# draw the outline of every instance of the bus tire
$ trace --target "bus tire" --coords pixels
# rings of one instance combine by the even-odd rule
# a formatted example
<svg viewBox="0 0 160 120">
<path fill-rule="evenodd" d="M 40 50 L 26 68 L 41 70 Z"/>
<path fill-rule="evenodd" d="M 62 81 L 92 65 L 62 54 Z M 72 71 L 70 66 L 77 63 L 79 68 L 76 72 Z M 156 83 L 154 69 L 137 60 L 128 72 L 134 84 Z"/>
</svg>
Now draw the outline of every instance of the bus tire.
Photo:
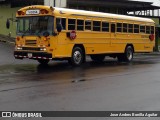
<svg viewBox="0 0 160 120">
<path fill-rule="evenodd" d="M 133 59 L 133 50 L 132 46 L 127 46 L 125 50 L 124 57 L 125 62 L 131 62 Z"/>
<path fill-rule="evenodd" d="M 133 59 L 133 50 L 132 46 L 127 46 L 124 53 L 123 54 L 119 54 L 117 57 L 119 62 L 131 62 Z"/>
<path fill-rule="evenodd" d="M 95 62 L 103 62 L 105 58 L 105 55 L 90 55 L 91 59 Z"/>
<path fill-rule="evenodd" d="M 85 56 L 83 50 L 82 51 L 81 47 L 74 47 L 72 51 L 72 55 L 70 59 L 68 60 L 69 64 L 71 64 L 73 66 L 80 66 L 84 61 Z"/>
<path fill-rule="evenodd" d="M 40 59 L 36 60 L 42 65 L 47 65 L 49 62 L 49 60 Z"/>
</svg>

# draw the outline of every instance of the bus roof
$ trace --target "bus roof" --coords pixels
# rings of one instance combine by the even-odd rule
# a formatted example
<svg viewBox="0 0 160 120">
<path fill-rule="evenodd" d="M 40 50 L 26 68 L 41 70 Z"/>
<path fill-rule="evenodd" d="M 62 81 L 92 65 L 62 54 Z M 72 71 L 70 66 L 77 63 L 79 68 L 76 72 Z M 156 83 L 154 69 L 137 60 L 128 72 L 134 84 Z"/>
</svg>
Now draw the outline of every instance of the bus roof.
<svg viewBox="0 0 160 120">
<path fill-rule="evenodd" d="M 97 17 L 101 17 L 105 18 L 106 16 L 106 18 L 117 19 L 121 19 L 135 21 L 146 22 L 155 23 L 152 19 L 139 17 L 136 17 L 124 15 L 113 14 L 109 13 L 97 12 L 90 11 L 80 10 L 73 9 L 61 8 L 54 7 L 56 12 L 56 10 L 63 12 L 61 13 L 63 13 L 75 15 L 80 16 L 84 16 L 82 15 L 86 16 L 93 17 L 91 16 L 95 17 L 93 16 Z"/>
<path fill-rule="evenodd" d="M 54 7 L 53 10 L 54 8 L 54 13 L 66 15 L 82 16 L 91 17 L 104 18 L 117 19 L 126 20 L 137 21 L 142 22 L 155 23 L 152 19 L 139 17 L 128 16 L 126 15 L 121 15 L 108 13 L 96 12 L 90 11 L 80 10 L 72 9 L 62 8 Z M 53 7 L 49 6 L 37 5 L 32 5 L 34 6 L 29 6 L 19 9 L 21 10 L 36 9 L 36 8 L 39 9 L 46 9 L 51 10 L 49 9 Z"/>
</svg>

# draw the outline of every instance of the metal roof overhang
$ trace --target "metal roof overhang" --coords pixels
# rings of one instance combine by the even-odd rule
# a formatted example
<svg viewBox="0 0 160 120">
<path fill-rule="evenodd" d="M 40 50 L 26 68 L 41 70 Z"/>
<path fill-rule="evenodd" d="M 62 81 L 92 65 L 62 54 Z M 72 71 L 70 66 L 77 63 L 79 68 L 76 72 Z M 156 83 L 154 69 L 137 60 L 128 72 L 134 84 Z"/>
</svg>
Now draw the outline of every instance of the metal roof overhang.
<svg viewBox="0 0 160 120">
<path fill-rule="evenodd" d="M 154 6 L 152 6 L 152 2 L 137 1 L 121 0 L 97 0 L 99 1 L 95 0 L 68 0 L 68 4 L 70 5 L 77 6 L 96 6 L 110 8 L 116 8 L 125 9 L 129 11 L 134 11 L 145 10 L 149 10 L 160 9 L 160 7 Z"/>
</svg>

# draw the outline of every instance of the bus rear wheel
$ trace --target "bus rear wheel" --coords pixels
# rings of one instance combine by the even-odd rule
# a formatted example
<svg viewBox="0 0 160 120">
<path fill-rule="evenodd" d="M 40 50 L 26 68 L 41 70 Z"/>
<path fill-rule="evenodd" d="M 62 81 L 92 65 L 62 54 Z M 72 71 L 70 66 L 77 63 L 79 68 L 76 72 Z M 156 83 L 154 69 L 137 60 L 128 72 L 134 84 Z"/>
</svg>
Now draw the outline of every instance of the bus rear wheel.
<svg viewBox="0 0 160 120">
<path fill-rule="evenodd" d="M 85 56 L 82 49 L 80 48 L 82 47 L 74 47 L 72 51 L 72 56 L 71 57 L 68 61 L 71 65 L 75 66 L 79 66 L 83 63 Z"/>
<path fill-rule="evenodd" d="M 105 58 L 105 55 L 90 55 L 91 59 L 95 62 L 103 62 Z"/>
<path fill-rule="evenodd" d="M 133 59 L 133 50 L 132 46 L 127 46 L 125 50 L 125 53 L 121 54 L 120 53 L 117 57 L 119 62 L 131 62 Z"/>
<path fill-rule="evenodd" d="M 40 59 L 36 60 L 42 65 L 47 65 L 49 62 L 49 60 Z"/>
<path fill-rule="evenodd" d="M 126 62 L 131 62 L 133 59 L 133 48 L 131 46 L 127 46 L 125 50 L 125 52 L 124 57 Z"/>
</svg>

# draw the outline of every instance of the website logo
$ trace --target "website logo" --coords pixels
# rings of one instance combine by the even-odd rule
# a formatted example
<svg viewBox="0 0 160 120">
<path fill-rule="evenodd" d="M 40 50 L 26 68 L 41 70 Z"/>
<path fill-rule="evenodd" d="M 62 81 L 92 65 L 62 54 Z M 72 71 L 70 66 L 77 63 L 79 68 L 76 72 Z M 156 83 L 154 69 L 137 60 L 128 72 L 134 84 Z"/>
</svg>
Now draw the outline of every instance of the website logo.
<svg viewBox="0 0 160 120">
<path fill-rule="evenodd" d="M 2 112 L 2 117 L 11 117 L 11 112 Z"/>
</svg>

